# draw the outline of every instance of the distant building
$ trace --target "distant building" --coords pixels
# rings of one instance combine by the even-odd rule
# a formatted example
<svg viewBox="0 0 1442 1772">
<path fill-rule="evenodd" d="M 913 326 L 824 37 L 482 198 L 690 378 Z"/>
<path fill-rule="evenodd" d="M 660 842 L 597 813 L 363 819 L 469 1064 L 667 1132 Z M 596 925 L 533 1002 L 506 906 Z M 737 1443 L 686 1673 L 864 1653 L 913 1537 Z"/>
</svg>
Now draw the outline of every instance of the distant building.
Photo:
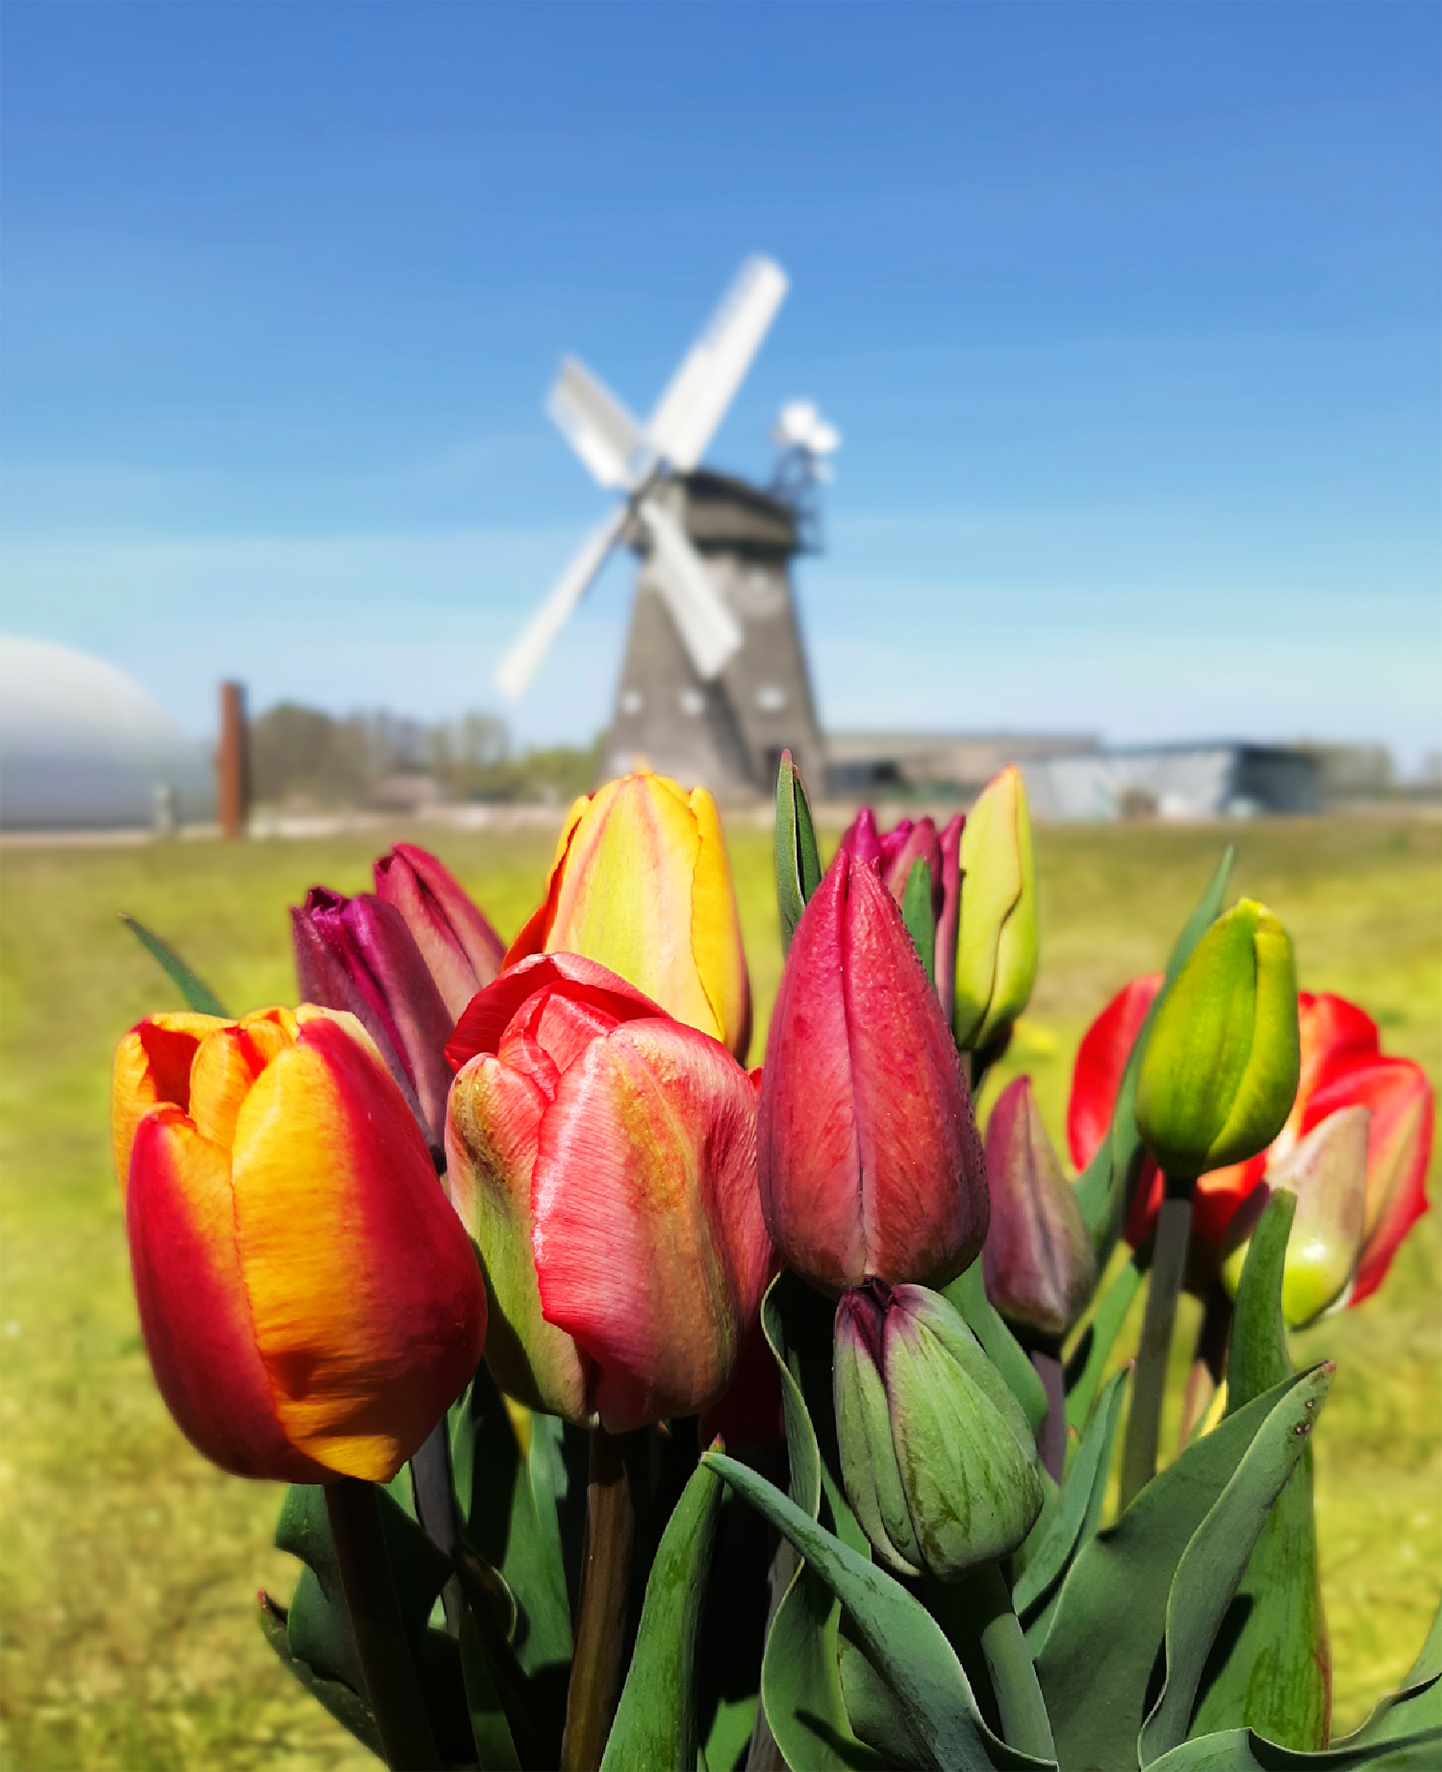
<svg viewBox="0 0 1442 1772">
<path fill-rule="evenodd" d="M 889 794 L 969 799 L 1007 764 L 1098 752 L 1099 741 L 1095 735 L 998 733 L 984 734 L 923 732 L 885 733 L 852 731 L 830 733 L 825 737 L 829 794 L 845 799 L 885 798 Z"/>
<path fill-rule="evenodd" d="M 1183 820 L 1203 820 L 1217 817 L 1316 813 L 1320 808 L 1319 769 L 1316 756 L 1302 750 L 1229 741 L 1120 748 L 1021 760 L 1031 810 L 1038 819 L 1069 822 L 1149 816 Z"/>
<path fill-rule="evenodd" d="M 30 829 L 171 827 L 214 816 L 215 795 L 211 767 L 202 747 L 187 738 L 148 692 L 111 664 L 85 654 L 44 642 L 0 636 L 0 829 Z"/>
</svg>

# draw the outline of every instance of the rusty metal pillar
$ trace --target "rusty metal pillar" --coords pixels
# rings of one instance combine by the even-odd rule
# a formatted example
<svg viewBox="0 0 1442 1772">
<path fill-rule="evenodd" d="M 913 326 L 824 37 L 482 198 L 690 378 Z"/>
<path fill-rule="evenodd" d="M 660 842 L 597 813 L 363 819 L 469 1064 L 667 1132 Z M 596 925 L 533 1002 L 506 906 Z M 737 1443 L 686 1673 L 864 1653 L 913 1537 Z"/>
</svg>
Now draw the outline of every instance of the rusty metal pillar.
<svg viewBox="0 0 1442 1772">
<path fill-rule="evenodd" d="M 244 686 L 240 682 L 226 681 L 220 686 L 220 737 L 217 758 L 217 807 L 221 836 L 227 840 L 239 840 L 247 835 L 250 791 L 247 718 Z"/>
</svg>

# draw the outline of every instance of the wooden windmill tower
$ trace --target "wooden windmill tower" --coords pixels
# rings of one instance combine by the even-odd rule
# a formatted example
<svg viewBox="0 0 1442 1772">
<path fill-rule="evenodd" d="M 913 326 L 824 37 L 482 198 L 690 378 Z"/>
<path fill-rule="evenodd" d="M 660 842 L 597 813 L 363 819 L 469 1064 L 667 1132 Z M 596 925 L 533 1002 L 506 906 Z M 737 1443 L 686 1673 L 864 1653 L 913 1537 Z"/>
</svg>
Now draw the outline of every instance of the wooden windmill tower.
<svg viewBox="0 0 1442 1772">
<path fill-rule="evenodd" d="M 505 659 L 497 678 L 510 698 L 518 699 L 553 639 L 618 542 L 632 546 L 641 561 L 609 739 L 607 764 L 614 774 L 644 764 L 733 800 L 771 793 L 781 750 L 788 747 L 816 792 L 825 786 L 825 762 L 791 582 L 790 561 L 814 542 L 817 487 L 841 438 L 803 401 L 785 408 L 774 434 L 783 451 L 775 480 L 767 490 L 700 467 L 703 453 L 740 385 L 786 292 L 786 277 L 774 263 L 758 258 L 746 264 L 644 427 L 577 361 L 564 362 L 547 409 L 598 482 L 622 495 L 615 509 L 588 539 Z"/>
</svg>

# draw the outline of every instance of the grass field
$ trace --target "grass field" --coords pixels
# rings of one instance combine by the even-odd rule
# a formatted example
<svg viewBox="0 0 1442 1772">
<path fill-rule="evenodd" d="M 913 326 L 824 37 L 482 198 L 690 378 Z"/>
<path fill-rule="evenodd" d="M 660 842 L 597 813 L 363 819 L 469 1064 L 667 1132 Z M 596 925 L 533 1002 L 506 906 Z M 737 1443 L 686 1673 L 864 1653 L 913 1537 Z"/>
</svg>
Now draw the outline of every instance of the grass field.
<svg viewBox="0 0 1442 1772">
<path fill-rule="evenodd" d="M 352 892 L 366 885 L 374 840 L 217 845 L 203 842 L 110 849 L 6 849 L 0 883 L 0 1427 L 0 1752 L 10 1768 L 348 1767 L 374 1764 L 294 1686 L 266 1650 L 249 1609 L 260 1584 L 288 1597 L 295 1566 L 269 1546 L 280 1490 L 220 1476 L 187 1447 L 159 1404 L 138 1336 L 108 1139 L 108 1064 L 115 1039 L 140 1016 L 177 999 L 114 916 L 124 908 L 173 939 L 233 1009 L 293 998 L 286 909 L 316 880 Z M 1429 1215 L 1402 1253 L 1384 1290 L 1366 1306 L 1296 1338 L 1298 1361 L 1335 1356 L 1341 1369 L 1315 1445 L 1323 1570 L 1336 1662 L 1336 1723 L 1348 1727 L 1412 1660 L 1442 1585 L 1442 1233 Z M 1241 827 L 1235 888 L 1270 903 L 1293 932 L 1304 986 L 1337 990 L 1365 1004 L 1383 1027 L 1385 1045 L 1442 1074 L 1442 824 L 1360 819 Z M 1038 833 L 1044 947 L 1042 978 L 1004 1074 L 1029 1068 L 1058 1143 L 1072 1055 L 1085 1023 L 1128 975 L 1156 967 L 1209 873 L 1223 837 L 1215 830 L 1120 827 Z M 532 907 L 548 855 L 548 839 L 425 834 L 509 936 Z M 759 1013 L 757 1056 L 780 970 L 767 835 L 743 829 L 731 843 Z"/>
</svg>

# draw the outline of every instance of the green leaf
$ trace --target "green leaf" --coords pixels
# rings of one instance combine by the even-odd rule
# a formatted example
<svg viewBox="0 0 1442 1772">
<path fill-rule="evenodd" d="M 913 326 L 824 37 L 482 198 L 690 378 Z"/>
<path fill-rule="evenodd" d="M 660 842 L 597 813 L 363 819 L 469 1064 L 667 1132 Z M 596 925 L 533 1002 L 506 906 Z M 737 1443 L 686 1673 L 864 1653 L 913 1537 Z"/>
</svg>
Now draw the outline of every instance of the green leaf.
<svg viewBox="0 0 1442 1772">
<path fill-rule="evenodd" d="M 520 1613 L 513 1645 L 521 1670 L 529 1676 L 570 1661 L 572 1650 L 571 1620 L 557 1512 L 557 1484 L 564 1494 L 565 1472 L 559 1455 L 560 1422 L 538 1413 L 532 1417 L 529 1455 L 523 1459 L 510 1416 L 487 1368 L 482 1364 L 466 1394 L 451 1412 L 452 1464 L 463 1539 L 498 1572 L 513 1595 Z"/>
<path fill-rule="evenodd" d="M 1259 1536 L 1277 1498 L 1301 1456 L 1331 1384 L 1334 1368 L 1315 1368 L 1269 1416 L 1247 1450 L 1224 1491 L 1192 1537 L 1177 1566 L 1168 1598 L 1165 1640 L 1166 1674 L 1160 1695 L 1141 1729 L 1138 1746 L 1143 1766 L 1185 1740 L 1196 1695 L 1209 1652 Z"/>
<path fill-rule="evenodd" d="M 1338 1772 L 1370 1765 L 1384 1772 L 1436 1772 L 1442 1729 L 1441 1723 L 1420 1728 L 1393 1740 L 1372 1742 L 1354 1747 L 1341 1744 L 1331 1750 L 1312 1752 L 1289 1749 L 1270 1743 L 1250 1729 L 1240 1729 L 1191 1739 L 1153 1763 L 1148 1772 L 1315 1772 Z"/>
<path fill-rule="evenodd" d="M 1060 1596 L 1060 1581 L 1080 1550 L 1094 1537 L 1100 1522 L 1127 1374 L 1124 1370 L 1110 1379 L 1065 1478 L 1058 1501 L 1033 1531 L 1043 1535 L 1034 1547 L 1029 1539 L 1021 1552 L 1022 1570 L 1011 1595 L 1018 1616 L 1027 1619 L 1027 1640 L 1035 1653 L 1045 1639 Z"/>
<path fill-rule="evenodd" d="M 935 986 L 935 917 L 932 905 L 932 876 L 930 864 L 923 858 L 917 858 L 910 870 L 902 902 L 903 919 L 919 956 L 929 981 Z"/>
<path fill-rule="evenodd" d="M 459 1646 L 465 1693 L 478 1766 L 482 1772 L 519 1772 L 521 1765 L 504 1705 L 474 1616 L 468 1609 L 460 1621 Z"/>
<path fill-rule="evenodd" d="M 695 1652 L 723 1491 L 719 1477 L 704 1465 L 697 1465 L 662 1535 L 647 1583 L 635 1648 L 602 1760 L 602 1772 L 668 1772 L 696 1765 L 697 1719 L 695 1696 Z"/>
<path fill-rule="evenodd" d="M 948 1772 L 986 1772 L 992 1768 L 1019 1769 L 1049 1765 L 1008 1748 L 985 1724 L 963 1670 L 939 1625 L 911 1594 L 883 1570 L 859 1556 L 812 1519 L 765 1479 L 726 1455 L 708 1451 L 704 1459 L 784 1534 L 834 1593 L 848 1613 L 856 1640 L 892 1692 L 924 1765 Z"/>
<path fill-rule="evenodd" d="M 986 1295 L 980 1257 L 940 1293 L 962 1317 L 1020 1405 L 1034 1437 L 1049 1411 L 1045 1388 L 1030 1359 Z"/>
<path fill-rule="evenodd" d="M 228 1019 L 228 1012 L 213 991 L 199 977 L 170 945 L 129 914 L 121 912 L 120 918 L 163 969 L 180 991 L 188 1007 L 197 1012 Z"/>
<path fill-rule="evenodd" d="M 1192 1728 L 1199 1735 L 1247 1725 L 1269 1741 L 1291 1748 L 1319 1748 L 1326 1743 L 1329 1713 L 1328 1641 L 1322 1601 L 1313 1505 L 1313 1461 L 1310 1443 L 1268 1516 L 1204 1671 Z M 1281 1189 L 1269 1202 L 1252 1238 L 1238 1294 L 1229 1354 L 1228 1414 L 1291 1373 L 1281 1301 L 1285 1256 L 1296 1203 L 1294 1195 Z"/>
<path fill-rule="evenodd" d="M 1066 1408 L 1068 1427 L 1080 1434 L 1085 1428 L 1112 1349 L 1142 1282 L 1143 1271 L 1134 1257 L 1121 1268 L 1104 1294 L 1067 1367 L 1066 1378 L 1067 1389 Z"/>
<path fill-rule="evenodd" d="M 772 1620 L 763 1655 L 760 1694 L 768 1725 L 787 1764 L 816 1772 L 869 1772 L 880 1765 L 873 1753 L 856 1736 L 847 1713 L 839 1674 L 838 1647 L 841 1607 L 822 1578 L 803 1562 L 797 1569 Z M 788 1299 L 804 1308 L 812 1301 L 797 1294 L 799 1283 L 784 1274 L 772 1282 L 762 1303 L 762 1328 L 779 1370 L 786 1427 L 792 1500 L 813 1520 L 819 1517 L 823 1491 L 834 1508 L 844 1503 L 826 1473 L 802 1388 L 800 1355 L 788 1347 L 783 1302 Z M 861 1536 L 846 1507 L 850 1530 Z"/>
<path fill-rule="evenodd" d="M 1178 938 L 1168 960 L 1163 988 L 1157 995 L 1133 1045 L 1116 1098 L 1108 1134 L 1077 1181 L 1076 1191 L 1096 1248 L 1098 1271 L 1103 1270 L 1120 1236 L 1145 1156 L 1135 1117 L 1137 1074 L 1147 1036 L 1167 990 L 1201 937 L 1220 912 L 1234 858 L 1234 849 L 1228 845 L 1206 890 Z"/>
<path fill-rule="evenodd" d="M 342 1681 L 324 1676 L 293 1654 L 289 1643 L 287 1610 L 276 1604 L 267 1593 L 258 1595 L 257 1615 L 264 1636 L 281 1663 L 313 1698 L 360 1742 L 379 1759 L 383 1759 L 380 1737 L 368 1704 L 356 1691 Z"/>
<path fill-rule="evenodd" d="M 1309 1420 L 1312 1374 L 1305 1374 L 1267 1392 L 1195 1442 L 1147 1484 L 1113 1526 L 1094 1537 L 1077 1556 L 1065 1578 L 1055 1616 L 1037 1663 L 1063 1766 L 1114 1767 L 1135 1764 L 1136 1742 L 1146 1709 L 1147 1688 L 1167 1624 L 1167 1608 L 1173 1577 L 1190 1541 L 1227 1486 L 1253 1441 L 1277 1408 L 1291 1421 Z"/>
<path fill-rule="evenodd" d="M 802 778 L 788 751 L 783 753 L 778 773 L 775 839 L 775 867 L 778 905 L 783 953 L 787 952 L 802 911 L 821 880 L 822 874 L 809 801 Z"/>
</svg>

